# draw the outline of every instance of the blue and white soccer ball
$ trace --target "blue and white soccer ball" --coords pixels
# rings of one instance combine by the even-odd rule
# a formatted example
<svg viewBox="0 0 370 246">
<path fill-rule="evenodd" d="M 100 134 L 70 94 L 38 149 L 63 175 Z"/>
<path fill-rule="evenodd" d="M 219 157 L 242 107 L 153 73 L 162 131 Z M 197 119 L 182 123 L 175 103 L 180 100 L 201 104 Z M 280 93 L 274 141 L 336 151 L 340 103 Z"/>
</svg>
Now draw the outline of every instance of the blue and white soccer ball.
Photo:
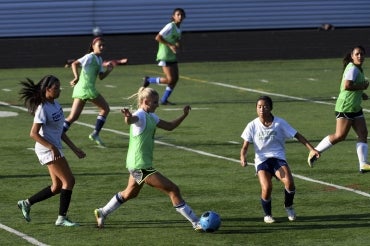
<svg viewBox="0 0 370 246">
<path fill-rule="evenodd" d="M 199 222 L 202 228 L 205 232 L 214 232 L 218 230 L 221 224 L 221 220 L 220 215 L 213 211 L 208 211 L 206 212 L 205 212 L 201 215 L 200 220 Z"/>
</svg>

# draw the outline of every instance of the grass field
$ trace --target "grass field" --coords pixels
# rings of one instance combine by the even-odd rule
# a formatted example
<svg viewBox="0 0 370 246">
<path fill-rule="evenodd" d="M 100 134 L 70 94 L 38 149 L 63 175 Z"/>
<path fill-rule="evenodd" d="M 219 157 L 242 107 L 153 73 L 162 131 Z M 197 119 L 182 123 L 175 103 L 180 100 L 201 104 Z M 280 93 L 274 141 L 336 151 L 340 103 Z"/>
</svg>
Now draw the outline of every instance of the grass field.
<svg viewBox="0 0 370 246">
<path fill-rule="evenodd" d="M 295 177 L 297 191 L 295 201 L 297 221 L 289 222 L 283 206 L 283 186 L 278 181 L 274 182 L 273 199 L 273 214 L 278 223 L 265 225 L 260 204 L 260 187 L 253 167 L 241 168 L 238 161 L 241 142 L 240 135 L 246 124 L 255 117 L 255 99 L 262 94 L 270 95 L 275 102 L 273 113 L 284 118 L 315 145 L 325 136 L 334 131 L 335 123 L 333 111 L 341 74 L 341 59 L 208 63 L 194 63 L 180 64 L 181 79 L 171 98 L 177 106 L 160 106 L 156 112 L 161 118 L 170 120 L 180 115 L 183 105 L 190 104 L 193 109 L 182 125 L 173 132 L 157 131 L 157 142 L 155 150 L 155 167 L 179 185 L 185 199 L 198 215 L 207 210 L 214 210 L 222 216 L 221 229 L 215 233 L 195 233 L 188 222 L 172 208 L 168 197 L 150 187 L 144 187 L 139 197 L 128 202 L 108 217 L 105 229 L 96 229 L 93 210 L 103 205 L 118 191 L 125 187 L 128 175 L 125 165 L 125 158 L 128 145 L 128 126 L 124 124 L 119 110 L 124 106 L 135 107 L 126 98 L 137 91 L 144 75 L 161 75 L 161 70 L 153 64 L 117 67 L 106 79 L 98 83 L 98 90 L 106 97 L 112 109 L 101 135 L 108 148 L 98 148 L 88 138 L 96 118 L 96 110 L 91 104 L 87 104 L 84 113 L 67 134 L 87 153 L 87 158 L 80 160 L 67 148 L 65 152 L 76 178 L 76 183 L 68 216 L 82 225 L 77 228 L 58 228 L 54 226 L 58 212 L 59 196 L 34 205 L 31 212 L 32 221 L 28 223 L 24 220 L 16 204 L 18 200 L 23 199 L 51 183 L 46 168 L 39 165 L 33 150 L 34 142 L 29 136 L 32 119 L 18 99 L 19 81 L 27 77 L 37 81 L 46 74 L 53 74 L 60 78 L 63 89 L 59 100 L 67 114 L 72 102 L 69 82 L 73 76 L 69 68 L 8 69 L 1 70 L 0 87 L 1 138 L 0 205 L 0 245 L 27 245 L 41 243 L 50 245 L 368 245 L 370 240 L 369 228 L 370 224 L 370 174 L 359 174 L 355 146 L 355 136 L 352 130 L 346 141 L 325 152 L 314 168 L 310 169 L 306 162 L 308 152 L 304 146 L 292 140 L 286 143 L 288 160 Z M 366 117 L 370 109 L 370 102 L 363 102 Z M 152 86 L 162 94 L 164 86 Z M 249 152 L 248 161 L 253 162 L 254 152 Z M 365 63 L 365 73 L 369 69 Z M 5 112 L 13 115 L 5 117 Z"/>
</svg>

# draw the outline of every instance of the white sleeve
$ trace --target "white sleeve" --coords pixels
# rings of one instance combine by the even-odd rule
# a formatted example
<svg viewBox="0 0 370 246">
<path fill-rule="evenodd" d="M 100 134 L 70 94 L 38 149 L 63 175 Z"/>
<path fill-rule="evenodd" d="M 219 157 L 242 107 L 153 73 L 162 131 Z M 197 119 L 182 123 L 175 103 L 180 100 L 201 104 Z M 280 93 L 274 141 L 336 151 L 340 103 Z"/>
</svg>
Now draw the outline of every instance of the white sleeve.
<svg viewBox="0 0 370 246">
<path fill-rule="evenodd" d="M 344 78 L 346 80 L 355 81 L 357 76 L 359 72 L 357 68 L 353 67 L 351 68 L 345 73 Z"/>
<path fill-rule="evenodd" d="M 82 57 L 77 60 L 81 63 L 82 68 L 83 67 L 85 67 L 85 66 L 90 64 L 93 57 L 91 54 L 87 54 Z"/>
<path fill-rule="evenodd" d="M 166 37 L 171 33 L 172 28 L 173 24 L 172 23 L 168 23 L 165 27 L 163 27 L 161 31 L 159 33 L 161 36 Z"/>
<path fill-rule="evenodd" d="M 37 108 L 35 112 L 34 119 L 33 123 L 44 124 L 46 122 L 46 118 L 45 111 L 44 112 L 43 108 L 41 103 Z"/>
</svg>

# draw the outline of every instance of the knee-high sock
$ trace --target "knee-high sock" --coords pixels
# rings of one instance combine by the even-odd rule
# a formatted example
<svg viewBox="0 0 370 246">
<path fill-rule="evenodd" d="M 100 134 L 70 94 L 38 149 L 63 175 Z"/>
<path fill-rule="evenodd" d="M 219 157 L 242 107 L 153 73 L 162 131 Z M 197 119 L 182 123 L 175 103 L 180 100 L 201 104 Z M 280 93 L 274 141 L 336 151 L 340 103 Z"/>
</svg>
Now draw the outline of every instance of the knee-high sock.
<svg viewBox="0 0 370 246">
<path fill-rule="evenodd" d="M 55 196 L 54 195 L 51 190 L 51 188 L 52 187 L 48 186 L 47 187 L 41 190 L 29 198 L 27 199 L 29 204 L 32 205 L 36 203 L 47 199 L 53 196 Z"/>
<path fill-rule="evenodd" d="M 72 194 L 72 190 L 70 190 L 62 189 L 60 194 L 60 198 L 59 215 L 62 216 L 66 216 L 70 203 Z"/>
<path fill-rule="evenodd" d="M 71 125 L 71 123 L 65 120 L 63 124 L 63 131 L 66 132 L 68 131 Z"/>
<path fill-rule="evenodd" d="M 173 89 L 171 89 L 171 88 L 167 86 L 165 91 L 161 99 L 162 104 L 163 103 L 167 102 L 168 98 L 169 98 L 173 91 Z"/>
<path fill-rule="evenodd" d="M 175 206 L 176 211 L 180 213 L 183 216 L 190 222 L 191 222 L 194 227 L 199 220 L 199 219 L 193 211 L 190 206 L 188 206 L 185 202 L 177 206 Z"/>
<path fill-rule="evenodd" d="M 105 123 L 106 119 L 106 117 L 102 115 L 98 115 L 97 118 L 94 131 L 93 134 L 99 135 L 99 131 L 100 132 L 102 128 Z"/>
<path fill-rule="evenodd" d="M 331 142 L 329 140 L 329 136 L 326 136 L 326 137 L 322 139 L 320 143 L 317 145 L 315 149 L 319 151 L 321 153 L 325 151 L 331 147 L 333 146 Z"/>
<path fill-rule="evenodd" d="M 111 199 L 101 210 L 104 216 L 107 216 L 121 206 L 125 201 L 122 197 L 120 193 L 116 193 Z"/>
<path fill-rule="evenodd" d="M 262 207 L 264 211 L 265 215 L 272 216 L 272 211 L 271 198 L 267 200 L 265 200 L 261 198 L 261 201 Z"/>
<path fill-rule="evenodd" d="M 367 164 L 368 149 L 368 145 L 367 143 L 359 142 L 356 145 L 356 149 L 358 157 L 359 163 L 360 166 L 364 164 Z"/>
<path fill-rule="evenodd" d="M 149 83 L 153 83 L 160 84 L 160 77 L 148 77 L 147 80 Z"/>
<path fill-rule="evenodd" d="M 284 203 L 285 207 L 289 207 L 293 205 L 294 196 L 295 194 L 295 190 L 289 191 L 291 190 L 284 189 L 285 195 L 285 199 Z"/>
</svg>

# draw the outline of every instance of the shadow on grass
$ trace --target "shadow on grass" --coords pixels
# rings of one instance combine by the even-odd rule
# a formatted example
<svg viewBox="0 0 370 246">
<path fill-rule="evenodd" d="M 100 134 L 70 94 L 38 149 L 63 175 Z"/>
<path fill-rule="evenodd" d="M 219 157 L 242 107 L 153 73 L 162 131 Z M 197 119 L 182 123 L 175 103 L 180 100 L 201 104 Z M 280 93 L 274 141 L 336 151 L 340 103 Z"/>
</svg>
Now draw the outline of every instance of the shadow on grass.
<svg viewBox="0 0 370 246">
<path fill-rule="evenodd" d="M 31 178 L 46 177 L 50 177 L 48 173 L 44 173 L 42 174 L 24 174 L 6 175 L 0 175 L 0 179 L 10 179 L 27 178 Z M 128 173 L 123 173 L 125 172 L 119 173 L 116 172 L 112 173 L 76 173 L 72 174 L 76 177 L 81 176 L 94 176 L 92 177 L 101 176 L 117 176 L 128 175 Z"/>
<path fill-rule="evenodd" d="M 273 224 L 265 224 L 262 217 L 232 218 L 223 217 L 220 229 L 213 234 L 228 234 L 273 233 L 280 230 L 312 230 L 323 230 L 359 228 L 368 228 L 370 225 L 370 213 L 368 214 L 353 214 L 331 215 L 309 216 L 299 216 L 296 221 L 291 222 L 285 217 L 275 217 L 277 222 Z M 117 221 L 111 221 L 107 220 L 103 230 L 141 229 L 156 228 L 191 228 L 191 225 L 185 220 L 134 220 L 128 221 L 126 220 L 121 222 Z M 95 227 L 97 226 L 88 222 L 84 223 L 80 225 Z"/>
</svg>

